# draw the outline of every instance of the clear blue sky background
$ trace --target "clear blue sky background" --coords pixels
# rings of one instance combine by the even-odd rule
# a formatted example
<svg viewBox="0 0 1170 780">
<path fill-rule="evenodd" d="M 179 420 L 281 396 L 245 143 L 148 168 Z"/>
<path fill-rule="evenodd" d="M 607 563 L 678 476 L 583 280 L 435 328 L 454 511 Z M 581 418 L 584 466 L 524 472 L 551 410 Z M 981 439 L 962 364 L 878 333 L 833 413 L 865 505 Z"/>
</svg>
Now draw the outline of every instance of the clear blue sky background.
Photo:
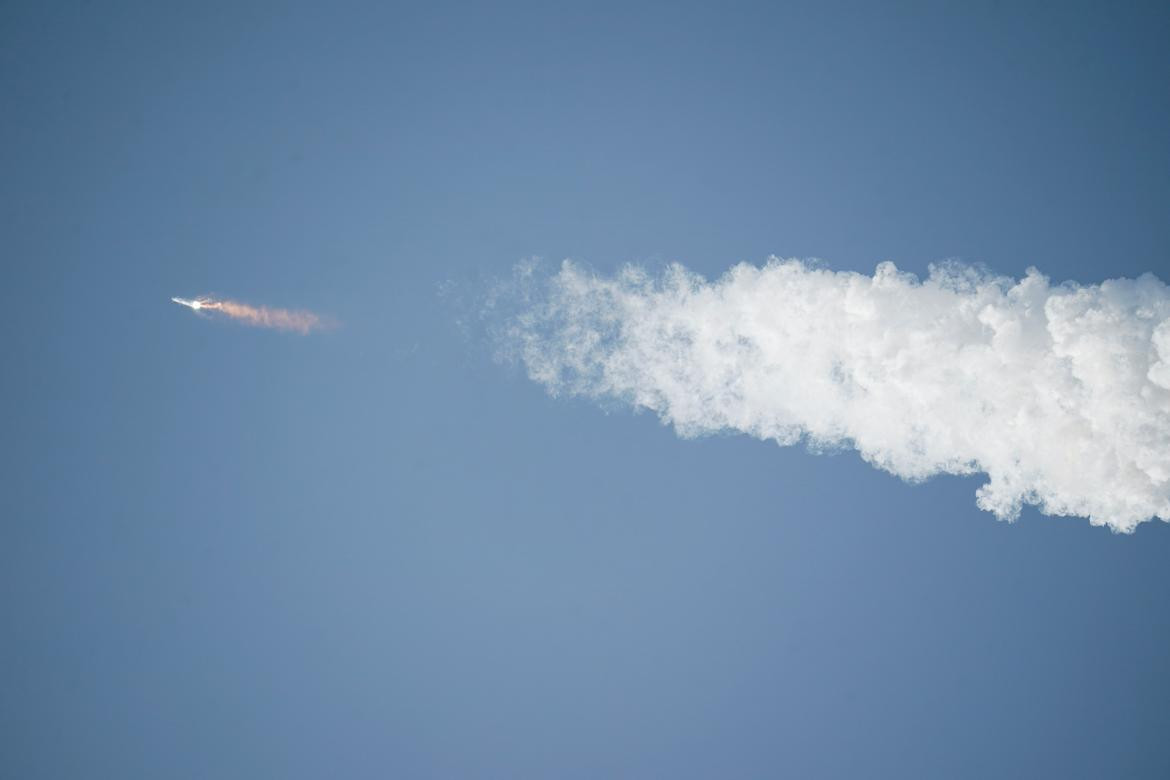
<svg viewBox="0 0 1170 780">
<path fill-rule="evenodd" d="M 25 779 L 79 777 L 1170 777 L 1170 526 L 1150 523 L 1128 537 L 1028 510 L 1015 525 L 976 510 L 974 477 L 909 486 L 845 454 L 820 457 L 735 436 L 683 442 L 651 417 L 548 398 L 516 369 L 493 364 L 479 334 L 454 326 L 467 297 L 525 256 L 572 257 L 607 272 L 628 261 L 679 261 L 708 276 L 770 254 L 823 257 L 835 268 L 868 271 L 887 258 L 914 272 L 955 256 L 1016 276 L 1032 263 L 1059 281 L 1170 273 L 1170 17 L 1164 3 L 694 4 L 371 5 L 6 3 L 0 11 L 0 250 L 4 265 L 0 389 L 0 776 Z M 329 313 L 344 327 L 308 338 L 202 320 L 167 299 L 206 292 Z"/>
</svg>

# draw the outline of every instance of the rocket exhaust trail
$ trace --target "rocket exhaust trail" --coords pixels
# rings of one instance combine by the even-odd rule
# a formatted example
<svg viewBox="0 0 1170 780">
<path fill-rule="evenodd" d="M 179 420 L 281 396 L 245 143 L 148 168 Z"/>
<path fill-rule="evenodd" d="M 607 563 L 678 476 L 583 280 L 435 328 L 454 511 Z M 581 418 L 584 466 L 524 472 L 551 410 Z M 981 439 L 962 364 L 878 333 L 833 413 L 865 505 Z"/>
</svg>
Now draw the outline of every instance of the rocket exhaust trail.
<svg viewBox="0 0 1170 780">
<path fill-rule="evenodd" d="M 255 326 L 292 331 L 304 334 L 324 327 L 325 323 L 319 315 L 306 311 L 254 306 L 229 300 L 219 300 L 203 297 L 189 300 L 173 296 L 172 301 L 190 308 L 195 311 L 218 311 L 231 318 Z"/>
</svg>

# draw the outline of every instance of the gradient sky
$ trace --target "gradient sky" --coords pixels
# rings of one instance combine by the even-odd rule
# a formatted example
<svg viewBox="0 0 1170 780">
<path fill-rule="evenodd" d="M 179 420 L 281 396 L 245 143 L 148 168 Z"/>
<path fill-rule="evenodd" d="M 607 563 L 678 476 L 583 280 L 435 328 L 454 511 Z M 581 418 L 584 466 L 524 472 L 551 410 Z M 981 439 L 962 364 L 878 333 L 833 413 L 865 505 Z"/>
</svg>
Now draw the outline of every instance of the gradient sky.
<svg viewBox="0 0 1170 780">
<path fill-rule="evenodd" d="M 1170 527 L 1151 522 L 1127 537 L 1029 509 L 1011 525 L 974 507 L 979 478 L 941 478 L 910 486 L 846 453 L 824 456 L 735 436 L 682 441 L 650 415 L 550 398 L 517 368 L 495 364 L 471 314 L 485 287 L 525 257 L 575 258 L 607 273 L 627 262 L 681 262 L 706 276 L 775 253 L 870 273 L 882 259 L 914 272 L 953 256 L 1017 277 L 1033 264 L 1057 281 L 1170 273 L 1170 16 L 1164 3 L 822 3 L 721 7 L 690 4 L 371 5 L 8 3 L 0 11 L 0 237 L 6 274 L 0 400 L 0 777 L 123 777 L 1170 777 Z M 168 299 L 205 293 L 326 313 L 343 324 L 329 333 L 296 336 L 201 319 Z"/>
</svg>

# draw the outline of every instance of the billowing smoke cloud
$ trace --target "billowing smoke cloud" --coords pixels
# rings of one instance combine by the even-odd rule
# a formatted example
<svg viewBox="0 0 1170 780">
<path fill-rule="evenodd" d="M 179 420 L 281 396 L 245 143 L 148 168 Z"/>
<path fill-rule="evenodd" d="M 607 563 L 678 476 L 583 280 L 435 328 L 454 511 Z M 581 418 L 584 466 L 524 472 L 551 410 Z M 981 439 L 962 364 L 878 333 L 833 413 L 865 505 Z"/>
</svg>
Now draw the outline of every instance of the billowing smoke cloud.
<svg viewBox="0 0 1170 780">
<path fill-rule="evenodd" d="M 568 261 L 550 277 L 522 265 L 513 281 L 521 309 L 506 319 L 498 334 L 501 353 L 524 362 L 529 375 L 553 393 L 617 400 L 652 411 L 686 437 L 732 429 L 788 446 L 804 439 L 814 448 L 851 446 L 875 466 L 913 482 L 937 474 L 987 473 L 989 481 L 977 491 L 977 505 L 1003 519 L 1014 519 L 1026 503 L 1048 514 L 1082 516 L 1118 531 L 1131 531 L 1146 519 L 1170 520 L 1170 288 L 1152 275 L 1088 285 L 1055 285 L 1033 268 L 1019 282 L 954 263 L 934 266 L 924 282 L 883 262 L 872 277 L 773 258 L 764 268 L 740 264 L 712 283 L 676 265 L 657 277 L 630 266 L 614 277 L 597 276 Z"/>
</svg>

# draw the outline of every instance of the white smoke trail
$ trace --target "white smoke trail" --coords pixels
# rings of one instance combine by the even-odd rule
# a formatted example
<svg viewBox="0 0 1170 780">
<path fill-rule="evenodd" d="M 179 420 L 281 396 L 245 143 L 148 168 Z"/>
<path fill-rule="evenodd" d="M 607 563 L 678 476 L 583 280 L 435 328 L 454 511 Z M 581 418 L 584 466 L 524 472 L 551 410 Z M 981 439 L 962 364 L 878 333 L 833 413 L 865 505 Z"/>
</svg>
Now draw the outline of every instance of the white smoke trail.
<svg viewBox="0 0 1170 780">
<path fill-rule="evenodd" d="M 542 277 L 529 266 L 519 268 L 512 291 L 519 294 L 522 308 L 498 331 L 501 354 L 522 360 L 530 376 L 553 393 L 615 399 L 653 411 L 685 437 L 731 429 L 789 446 L 804 437 L 813 447 L 851 445 L 871 464 L 914 482 L 938 473 L 986 473 L 990 480 L 977 491 L 977 505 L 1003 519 L 1014 519 L 1026 503 L 1048 514 L 1085 516 L 1092 523 L 1127 532 L 1149 519 L 1170 520 L 1170 288 L 1152 275 L 1085 285 L 1055 285 L 1033 268 L 1019 282 L 953 263 L 934 267 L 924 282 L 883 262 L 872 277 L 773 258 L 762 268 L 739 264 L 713 284 L 675 264 L 657 279 L 632 266 L 612 278 L 597 276 L 568 261 L 552 277 Z"/>
</svg>

